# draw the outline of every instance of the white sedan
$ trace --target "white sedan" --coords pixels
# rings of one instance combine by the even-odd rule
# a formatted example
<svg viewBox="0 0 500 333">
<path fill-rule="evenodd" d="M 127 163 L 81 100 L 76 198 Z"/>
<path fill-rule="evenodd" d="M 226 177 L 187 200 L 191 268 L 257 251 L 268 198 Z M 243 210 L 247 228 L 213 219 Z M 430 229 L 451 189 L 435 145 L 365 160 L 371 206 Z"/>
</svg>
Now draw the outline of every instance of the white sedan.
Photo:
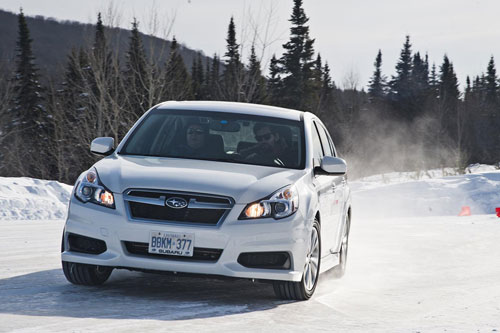
<svg viewBox="0 0 500 333">
<path fill-rule="evenodd" d="M 97 138 L 92 143 L 90 151 L 107 156 L 79 176 L 73 191 L 62 241 L 62 266 L 66 278 L 73 284 L 96 285 L 105 283 L 114 268 L 154 272 L 190 273 L 262 280 L 271 282 L 278 297 L 286 299 L 307 300 L 313 295 L 320 273 L 330 269 L 339 277 L 345 272 L 351 211 L 350 191 L 346 179 L 346 164 L 337 154 L 332 139 L 322 122 L 312 113 L 260 105 L 223 102 L 165 102 L 154 107 L 141 117 L 115 149 L 113 138 Z"/>
</svg>

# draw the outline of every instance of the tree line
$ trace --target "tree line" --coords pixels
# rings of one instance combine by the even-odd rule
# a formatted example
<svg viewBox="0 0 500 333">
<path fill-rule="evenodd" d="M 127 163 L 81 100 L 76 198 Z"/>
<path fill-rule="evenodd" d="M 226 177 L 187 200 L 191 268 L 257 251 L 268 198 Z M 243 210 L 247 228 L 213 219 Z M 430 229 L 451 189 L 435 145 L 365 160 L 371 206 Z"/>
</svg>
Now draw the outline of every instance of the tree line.
<svg viewBox="0 0 500 333">
<path fill-rule="evenodd" d="M 338 87 L 332 80 L 329 66 L 314 49 L 314 40 L 309 33 L 308 18 L 304 11 L 301 0 L 294 0 L 289 40 L 283 45 L 282 56 L 272 55 L 266 76 L 253 43 L 248 59 L 242 59 L 241 47 L 238 43 L 234 19 L 230 18 L 226 38 L 226 53 L 207 58 L 200 54 L 187 66 L 181 56 L 179 43 L 173 38 L 168 59 L 164 61 L 147 56 L 139 31 L 139 22 L 133 20 L 124 62 L 110 47 L 102 17 L 98 14 L 92 44 L 71 51 L 67 58 L 64 75 L 46 80 L 43 87 L 32 49 L 29 30 L 22 10 L 18 16 L 18 33 L 15 68 L 9 79 L 0 81 L 0 175 L 55 179 L 68 183 L 73 183 L 79 173 L 98 160 L 89 150 L 89 143 L 97 136 L 112 136 L 117 143 L 141 115 L 159 102 L 169 100 L 218 100 L 268 104 L 313 112 L 323 120 L 334 138 L 341 155 L 347 158 L 356 176 L 392 170 L 425 170 L 429 168 L 448 166 L 463 168 L 470 162 L 497 163 L 500 151 L 500 107 L 499 82 L 492 56 L 485 73 L 467 80 L 462 94 L 452 61 L 445 55 L 441 65 L 429 64 L 428 56 L 412 50 L 411 40 L 407 35 L 395 69 L 395 74 L 389 78 L 381 72 L 382 51 L 376 55 L 373 74 L 365 92 L 354 77 L 347 78 L 342 87 Z M 0 64 L 0 72 L 8 72 L 8 64 Z"/>
</svg>

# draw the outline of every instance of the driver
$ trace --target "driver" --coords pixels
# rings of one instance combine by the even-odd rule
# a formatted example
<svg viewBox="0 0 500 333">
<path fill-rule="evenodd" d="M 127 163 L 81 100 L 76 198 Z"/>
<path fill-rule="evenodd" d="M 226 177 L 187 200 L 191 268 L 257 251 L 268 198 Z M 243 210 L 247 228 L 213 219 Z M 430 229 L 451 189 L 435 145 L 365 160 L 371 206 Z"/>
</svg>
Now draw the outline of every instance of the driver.
<svg viewBox="0 0 500 333">
<path fill-rule="evenodd" d="M 270 165 L 288 166 L 292 163 L 291 159 L 290 148 L 284 139 L 280 135 L 275 127 L 266 123 L 255 123 L 253 130 L 257 143 L 253 146 L 241 152 L 247 161 L 255 163 Z"/>
<path fill-rule="evenodd" d="M 207 126 L 205 126 L 197 122 L 192 122 L 187 125 L 185 133 L 185 143 L 180 145 L 175 148 L 172 153 L 174 156 L 191 157 L 205 157 L 208 155 L 207 146 L 208 146 L 207 142 L 208 130 Z"/>
</svg>

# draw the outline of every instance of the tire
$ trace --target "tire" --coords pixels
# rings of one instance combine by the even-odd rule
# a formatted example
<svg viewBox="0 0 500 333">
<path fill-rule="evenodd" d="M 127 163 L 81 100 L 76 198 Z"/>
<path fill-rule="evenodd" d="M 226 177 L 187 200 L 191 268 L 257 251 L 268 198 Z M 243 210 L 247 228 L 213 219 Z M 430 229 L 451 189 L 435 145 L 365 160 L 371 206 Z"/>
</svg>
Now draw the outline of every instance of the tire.
<svg viewBox="0 0 500 333">
<path fill-rule="evenodd" d="M 274 281 L 273 285 L 276 296 L 281 299 L 288 300 L 301 300 L 299 301 L 307 300 L 312 297 L 319 279 L 320 266 L 321 260 L 321 244 L 320 229 L 318 221 L 314 220 L 312 231 L 310 245 L 307 251 L 307 256 L 303 275 L 300 282 L 286 281 Z"/>
<path fill-rule="evenodd" d="M 350 219 L 349 215 L 347 215 L 346 220 L 346 225 L 340 249 L 339 258 L 339 264 L 332 269 L 332 274 L 334 278 L 340 278 L 344 276 L 346 269 L 347 257 L 348 249 L 348 245 L 350 226 Z"/>
<path fill-rule="evenodd" d="M 73 284 L 79 285 L 83 285 L 92 286 L 101 285 L 107 281 L 113 269 L 112 267 L 100 266 L 84 264 L 62 261 L 62 266 L 64 274 L 67 280 Z"/>
</svg>

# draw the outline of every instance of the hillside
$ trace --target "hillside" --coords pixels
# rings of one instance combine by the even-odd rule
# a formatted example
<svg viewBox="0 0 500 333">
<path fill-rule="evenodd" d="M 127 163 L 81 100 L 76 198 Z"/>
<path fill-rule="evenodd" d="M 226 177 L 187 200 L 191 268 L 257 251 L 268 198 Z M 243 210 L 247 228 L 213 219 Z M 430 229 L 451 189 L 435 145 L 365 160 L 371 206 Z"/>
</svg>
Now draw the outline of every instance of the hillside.
<svg viewBox="0 0 500 333">
<path fill-rule="evenodd" d="M 41 69 L 42 74 L 56 74 L 64 67 L 67 56 L 72 48 L 79 48 L 80 46 L 91 45 L 94 37 L 94 25 L 67 21 L 62 22 L 40 16 L 31 17 L 27 16 L 26 20 L 33 40 L 32 44 L 37 66 Z M 0 53 L 0 63 L 6 63 L 13 65 L 14 60 L 18 26 L 17 19 L 17 14 L 5 11 L 0 9 Z M 152 55 L 161 61 L 165 61 L 168 56 L 171 42 L 166 40 L 141 34 L 147 55 Z M 118 28 L 107 29 L 107 38 L 112 49 L 119 54 L 124 55 L 127 49 L 130 31 Z M 181 45 L 180 50 L 186 66 L 190 67 L 195 56 L 202 52 L 187 48 Z"/>
</svg>

